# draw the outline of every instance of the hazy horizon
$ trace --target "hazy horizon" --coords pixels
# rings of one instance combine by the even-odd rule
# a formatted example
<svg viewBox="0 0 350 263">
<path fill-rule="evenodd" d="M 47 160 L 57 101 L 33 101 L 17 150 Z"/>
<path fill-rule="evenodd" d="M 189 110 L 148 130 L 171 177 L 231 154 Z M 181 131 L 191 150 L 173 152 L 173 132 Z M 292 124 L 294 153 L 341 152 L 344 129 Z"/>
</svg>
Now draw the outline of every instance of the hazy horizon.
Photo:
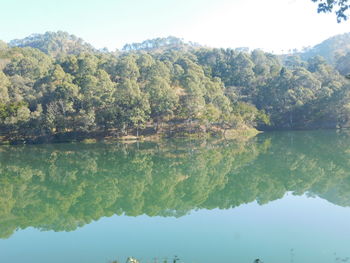
<svg viewBox="0 0 350 263">
<path fill-rule="evenodd" d="M 215 46 L 211 46 L 200 43 L 182 38 L 180 37 L 170 35 L 166 36 L 160 36 L 149 39 L 140 40 L 139 42 L 133 42 L 125 43 L 119 47 L 117 48 L 111 49 L 105 46 L 103 47 L 97 47 L 95 46 L 91 43 L 87 41 L 80 36 L 75 34 L 72 34 L 69 32 L 61 30 L 57 30 L 59 31 L 49 31 L 37 33 L 33 33 L 29 35 L 22 38 L 18 38 L 12 39 L 9 41 L 4 41 L 9 44 L 10 44 L 11 41 L 15 40 L 19 40 L 35 35 L 43 35 L 46 33 L 55 33 L 62 32 L 67 33 L 70 35 L 74 35 L 74 36 L 82 39 L 86 44 L 90 44 L 94 48 L 98 50 L 103 50 L 101 49 L 107 48 L 109 52 L 120 51 L 122 51 L 125 45 L 129 44 L 133 44 L 135 43 L 139 44 L 145 41 L 149 40 L 160 39 L 164 39 L 170 37 L 174 37 L 184 41 L 185 44 L 190 44 L 199 45 L 200 47 L 209 48 L 229 48 L 233 49 L 240 48 L 248 48 L 250 52 L 254 50 L 261 50 L 268 53 L 271 53 L 279 55 L 297 52 L 303 52 L 302 48 L 307 48 L 305 49 L 311 48 L 325 41 L 330 38 L 341 35 L 345 34 L 350 33 L 350 31 L 330 36 L 328 38 L 324 39 L 317 43 L 316 43 L 312 46 L 304 46 L 301 48 L 292 48 L 284 50 L 277 51 L 273 50 L 269 50 L 262 48 L 258 47 L 236 46 L 229 47 Z"/>
<path fill-rule="evenodd" d="M 129 1 L 122 1 L 102 0 L 98 2 L 77 0 L 71 3 L 67 0 L 46 2 L 42 0 L 38 0 L 34 3 L 20 0 L 3 3 L 3 10 L 7 10 L 0 18 L 1 39 L 7 42 L 14 39 L 20 39 L 35 33 L 41 34 L 50 31 L 65 31 L 80 37 L 98 49 L 106 47 L 110 50 L 121 49 L 124 44 L 138 42 L 159 37 L 174 36 L 189 41 L 195 42 L 205 46 L 223 48 L 249 47 L 251 49 L 259 48 L 269 52 L 279 53 L 292 49 L 301 49 L 308 46 L 313 46 L 335 35 L 349 32 L 350 21 L 337 24 L 335 14 L 317 14 L 317 5 L 310 0 L 268 0 L 263 2 L 256 0 L 247 1 L 239 0 L 232 1 L 226 0 L 219 0 L 214 3 L 208 0 L 168 1 L 153 0 L 145 2 L 139 0 Z"/>
</svg>

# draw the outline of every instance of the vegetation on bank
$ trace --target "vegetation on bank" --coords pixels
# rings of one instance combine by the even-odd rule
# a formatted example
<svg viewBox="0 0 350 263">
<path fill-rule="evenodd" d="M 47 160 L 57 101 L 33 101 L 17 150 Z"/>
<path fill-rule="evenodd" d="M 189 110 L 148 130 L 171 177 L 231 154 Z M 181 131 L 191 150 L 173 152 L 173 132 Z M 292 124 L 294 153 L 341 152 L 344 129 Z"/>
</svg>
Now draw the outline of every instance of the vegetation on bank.
<svg viewBox="0 0 350 263">
<path fill-rule="evenodd" d="M 182 262 L 176 255 L 174 258 L 169 260 L 169 259 L 166 258 L 162 259 L 155 258 L 153 261 L 155 263 L 178 263 Z M 138 263 L 142 262 L 137 259 L 132 257 L 128 257 L 126 261 L 126 263 Z M 256 259 L 252 262 L 255 263 L 262 263 L 264 262 L 259 259 Z M 120 263 L 120 261 L 114 260 L 112 261 L 108 263 Z"/>
<path fill-rule="evenodd" d="M 329 64 L 322 58 L 317 56 L 305 61 L 296 56 L 279 57 L 259 50 L 248 52 L 244 50 L 206 48 L 192 43 L 186 43 L 174 37 L 156 39 L 134 44 L 126 45 L 123 51 L 110 52 L 106 50 L 97 50 L 77 37 L 61 32 L 30 36 L 22 40 L 16 40 L 9 43 L 0 42 L 0 135 L 4 141 L 18 141 L 53 140 L 58 137 L 62 136 L 69 140 L 79 135 L 87 138 L 96 136 L 113 137 L 151 135 L 173 136 L 177 134 L 203 133 L 225 135 L 227 130 L 272 129 L 302 129 L 323 127 L 332 128 L 346 126 L 350 115 L 349 85 L 342 74 L 348 74 L 347 59 L 337 67 Z"/>
<path fill-rule="evenodd" d="M 165 263 L 178 263 L 178 262 L 180 263 L 180 259 L 176 256 L 174 257 L 172 258 L 174 259 L 169 260 L 168 258 L 160 259 L 156 258 L 152 261 L 156 263 L 158 263 L 156 262 Z M 126 263 L 140 263 L 141 261 L 133 257 L 128 257 L 126 261 Z M 109 262 L 111 263 L 119 263 L 119 261 L 115 260 L 113 261 Z"/>
</svg>

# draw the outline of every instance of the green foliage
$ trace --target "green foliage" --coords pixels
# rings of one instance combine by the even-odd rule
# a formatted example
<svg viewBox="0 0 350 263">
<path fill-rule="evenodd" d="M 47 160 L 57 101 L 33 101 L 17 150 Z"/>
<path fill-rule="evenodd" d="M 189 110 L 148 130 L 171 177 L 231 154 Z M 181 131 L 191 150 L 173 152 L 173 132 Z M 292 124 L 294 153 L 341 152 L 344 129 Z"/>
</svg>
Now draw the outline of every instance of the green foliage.
<svg viewBox="0 0 350 263">
<path fill-rule="evenodd" d="M 8 45 L 15 47 L 30 47 L 38 49 L 47 54 L 53 56 L 57 56 L 71 54 L 79 54 L 85 52 L 92 52 L 96 50 L 89 44 L 85 43 L 82 39 L 75 36 L 71 35 L 66 32 L 59 31 L 57 32 L 47 32 L 44 34 L 34 34 L 28 37 L 21 39 L 12 40 Z"/>
<path fill-rule="evenodd" d="M 339 56 L 343 56 L 344 55 L 350 51 L 350 33 L 345 33 L 343 34 L 337 35 L 326 40 L 318 44 L 311 48 L 307 48 L 300 53 L 297 53 L 302 59 L 307 60 L 313 57 L 317 56 L 321 56 L 326 59 L 328 63 L 334 64 Z"/>
<path fill-rule="evenodd" d="M 124 45 L 123 50 L 126 51 L 139 51 L 143 50 L 148 51 L 154 51 L 170 49 L 173 50 L 181 50 L 193 48 L 198 46 L 198 44 L 190 42 L 186 43 L 181 39 L 171 36 L 170 36 L 166 38 L 158 38 L 144 41 L 141 43 L 136 43 L 128 44 Z"/>
<path fill-rule="evenodd" d="M 339 56 L 335 64 L 336 68 L 339 72 L 341 74 L 348 77 L 350 73 L 350 52 L 349 52 L 342 56 Z"/>
<path fill-rule="evenodd" d="M 5 103 L 9 101 L 9 98 L 8 89 L 10 85 L 10 82 L 5 74 L 1 71 L 0 72 L 0 103 Z"/>
<path fill-rule="evenodd" d="M 321 13 L 329 13 L 335 11 L 338 23 L 342 21 L 346 21 L 348 18 L 348 13 L 349 5 L 348 0 L 312 0 L 313 2 L 318 3 L 318 12 Z"/>
<path fill-rule="evenodd" d="M 125 79 L 123 82 L 118 85 L 115 94 L 115 102 L 120 110 L 119 115 L 119 121 L 123 131 L 127 131 L 126 130 L 128 126 L 139 128 L 145 124 L 149 117 L 149 113 L 150 109 L 148 100 L 141 91 L 138 83 L 134 80 Z"/>
<path fill-rule="evenodd" d="M 10 63 L 8 63 L 4 69 L 4 73 L 10 76 L 19 75 L 23 77 L 27 77 L 33 79 L 37 79 L 41 78 L 47 74 L 53 62 L 51 58 L 40 51 L 36 49 L 30 48 L 14 48 L 7 51 L 3 57 L 7 57 L 11 59 Z"/>
<path fill-rule="evenodd" d="M 283 58 L 284 65 L 277 56 L 257 50 L 251 52 L 228 49 L 216 49 L 204 48 L 194 45 L 189 48 L 181 41 L 173 38 L 150 40 L 140 44 L 134 44 L 121 53 L 99 52 L 92 49 L 81 40 L 62 32 L 31 36 L 23 40 L 17 40 L 0 49 L 0 101 L 2 112 L 0 127 L 10 141 L 12 137 L 26 141 L 26 136 L 42 137 L 73 132 L 116 134 L 133 134 L 145 131 L 161 132 L 176 126 L 194 133 L 200 129 L 216 133 L 232 129 L 248 129 L 254 127 L 266 129 L 294 129 L 324 127 L 328 128 L 346 126 L 349 119 L 348 83 L 338 72 L 342 74 L 350 73 L 347 65 L 348 55 L 339 55 L 335 68 L 320 56 L 310 57 L 306 62 L 297 56 L 287 56 Z M 17 111 L 11 111 L 12 105 L 22 105 Z M 326 43 L 334 43 L 338 41 L 333 40 Z"/>
<path fill-rule="evenodd" d="M 159 77 L 154 77 L 147 83 L 145 87 L 145 91 L 147 92 L 151 109 L 151 117 L 155 119 L 158 122 L 168 117 L 172 117 L 173 116 L 178 105 L 179 97 L 175 92 L 166 79 Z"/>
</svg>

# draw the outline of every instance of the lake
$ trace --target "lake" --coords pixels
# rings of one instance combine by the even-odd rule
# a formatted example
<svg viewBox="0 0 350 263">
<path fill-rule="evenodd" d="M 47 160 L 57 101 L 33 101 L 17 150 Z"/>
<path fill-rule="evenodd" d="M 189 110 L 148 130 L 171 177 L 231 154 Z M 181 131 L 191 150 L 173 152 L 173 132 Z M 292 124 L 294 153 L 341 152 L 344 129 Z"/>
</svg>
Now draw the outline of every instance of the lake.
<svg viewBox="0 0 350 263">
<path fill-rule="evenodd" d="M 143 262 L 172 262 L 175 255 L 179 258 L 178 263 L 209 263 L 216 262 L 239 263 L 253 263 L 257 258 L 266 263 L 315 263 L 350 262 L 350 132 L 329 130 L 264 133 L 245 141 L 191 140 L 170 140 L 157 143 L 149 142 L 129 144 L 85 144 L 79 143 L 42 145 L 0 146 L 0 263 L 106 263 L 114 260 L 125 262 L 127 257 L 132 256 Z"/>
</svg>

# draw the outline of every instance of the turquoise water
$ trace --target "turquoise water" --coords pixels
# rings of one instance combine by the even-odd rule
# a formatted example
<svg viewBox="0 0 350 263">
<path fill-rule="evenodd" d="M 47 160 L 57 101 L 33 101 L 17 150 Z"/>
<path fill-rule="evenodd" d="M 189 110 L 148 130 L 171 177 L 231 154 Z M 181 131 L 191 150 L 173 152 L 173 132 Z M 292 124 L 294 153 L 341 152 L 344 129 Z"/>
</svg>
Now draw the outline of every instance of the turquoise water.
<svg viewBox="0 0 350 263">
<path fill-rule="evenodd" d="M 267 263 L 296 262 L 350 262 L 350 196 L 350 135 L 345 131 L 309 131 L 305 132 L 283 132 L 262 134 L 248 141 L 171 141 L 159 143 L 144 143 L 124 145 L 114 144 L 68 144 L 25 146 L 1 146 L 0 154 L 0 262 L 31 262 L 35 263 L 58 262 L 109 262 L 113 260 L 124 262 L 130 255 L 144 262 L 161 262 L 165 259 L 171 261 L 176 254 L 182 262 L 243 262 L 251 263 L 258 258 Z"/>
</svg>

